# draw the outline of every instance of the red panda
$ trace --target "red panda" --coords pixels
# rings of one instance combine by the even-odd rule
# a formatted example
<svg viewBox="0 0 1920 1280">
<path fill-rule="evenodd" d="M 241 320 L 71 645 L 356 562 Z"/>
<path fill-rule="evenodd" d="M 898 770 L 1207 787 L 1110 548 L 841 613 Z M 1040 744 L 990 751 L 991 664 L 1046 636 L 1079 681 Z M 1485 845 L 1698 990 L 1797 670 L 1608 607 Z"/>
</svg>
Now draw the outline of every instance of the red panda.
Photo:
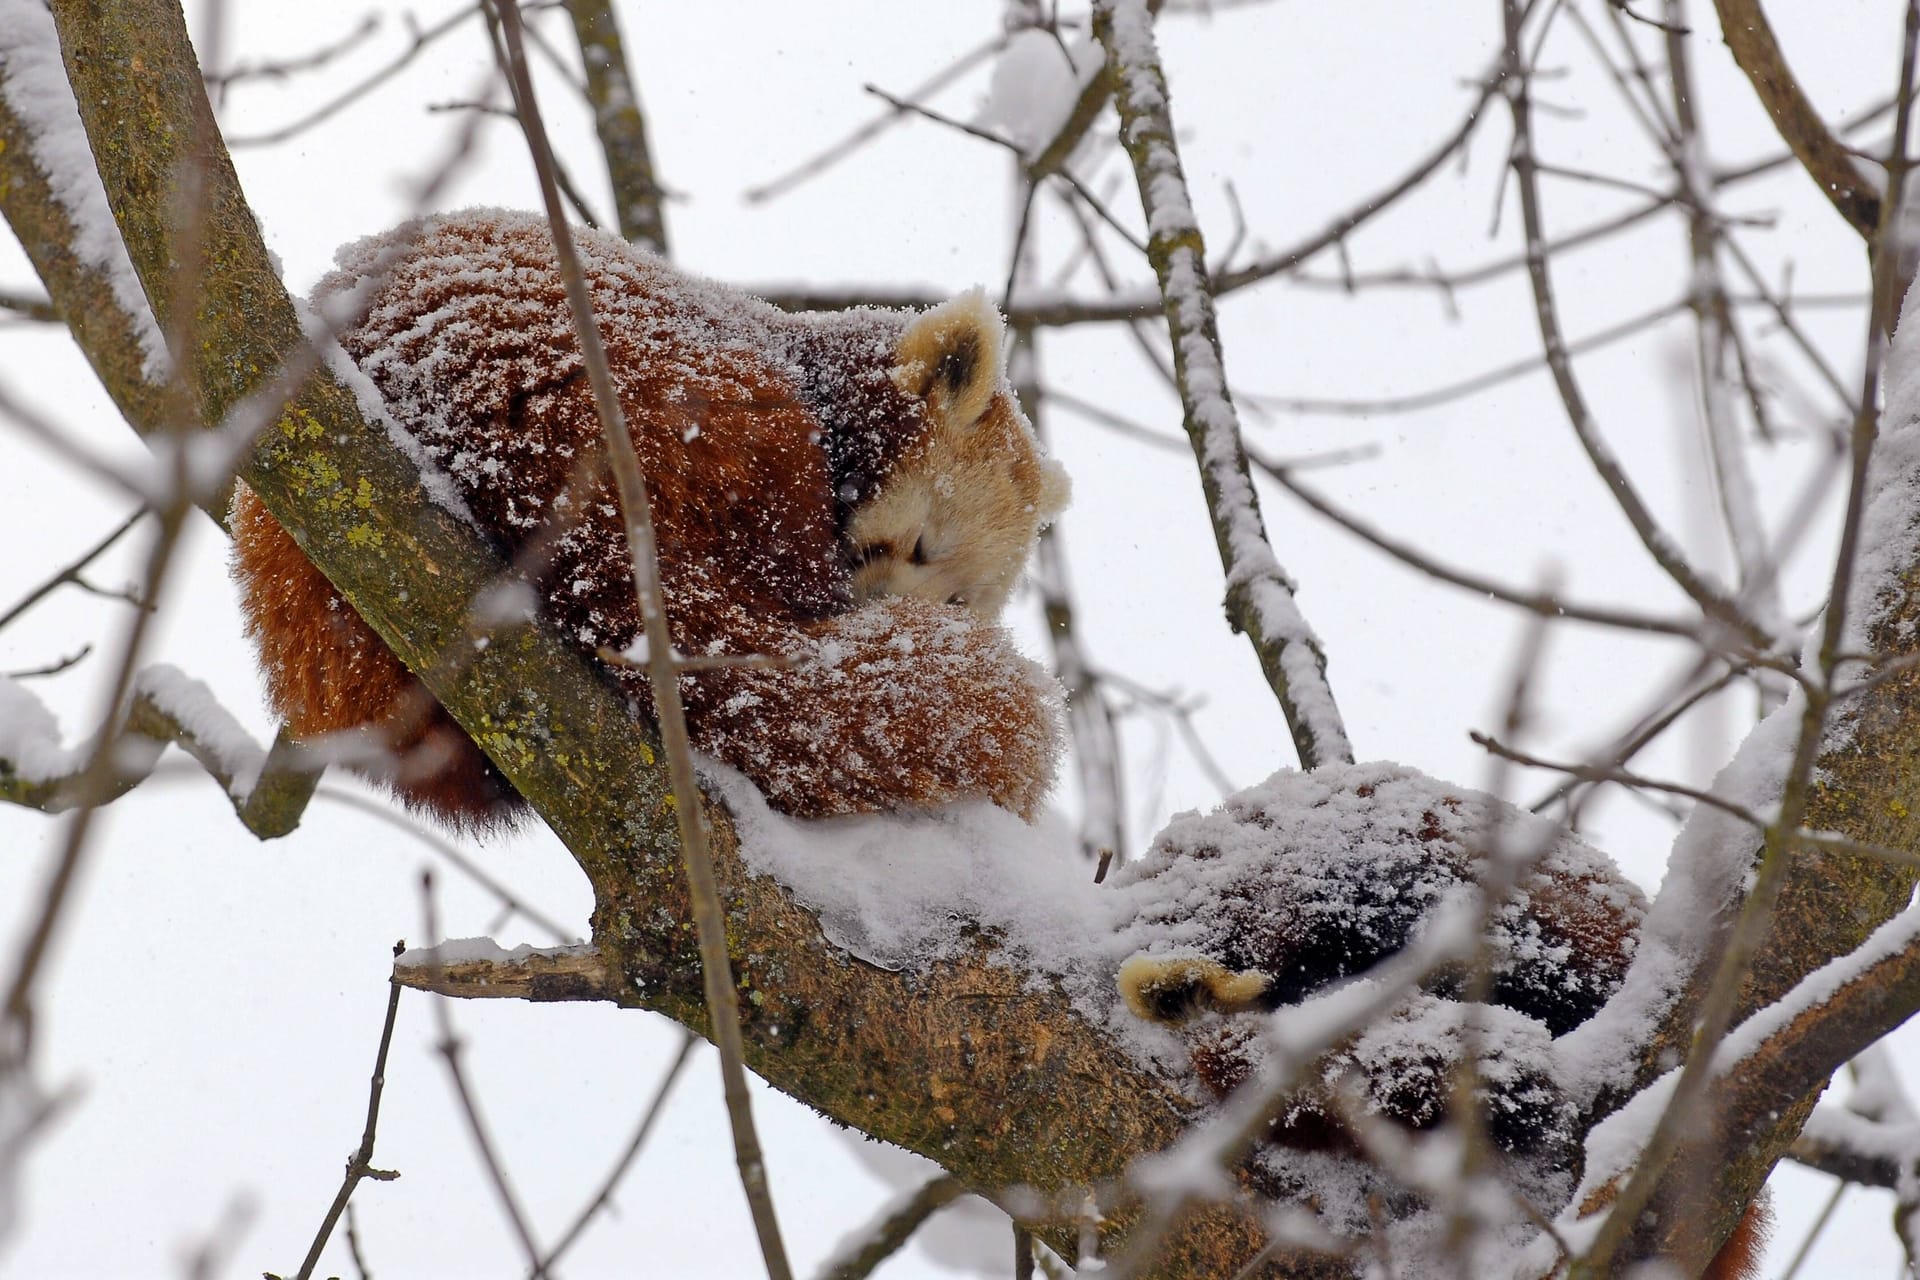
<svg viewBox="0 0 1920 1280">
<path fill-rule="evenodd" d="M 1335 1043 L 1298 1077 L 1246 1171 L 1252 1185 L 1275 1199 L 1312 1202 L 1334 1215 L 1329 1188 L 1342 1177 L 1365 1193 L 1346 1197 L 1350 1220 L 1335 1224 L 1356 1236 L 1375 1229 L 1363 1199 L 1376 1196 L 1393 1217 L 1419 1211 L 1419 1199 L 1387 1173 L 1368 1166 L 1356 1124 L 1383 1119 L 1419 1131 L 1445 1122 L 1461 1058 L 1474 1054 L 1475 1104 L 1513 1182 L 1547 1207 L 1571 1196 L 1580 1143 L 1574 1106 L 1555 1077 L 1552 1040 L 1592 1017 L 1620 987 L 1636 949 L 1646 901 L 1605 855 L 1571 833 L 1489 797 L 1446 786 L 1399 766 L 1375 763 L 1285 773 L 1229 798 L 1218 811 L 1180 816 L 1115 881 L 1128 900 L 1123 944 L 1137 948 L 1117 972 L 1118 993 L 1133 1015 L 1176 1028 L 1198 1090 L 1217 1100 L 1260 1076 L 1274 1049 L 1260 1014 L 1310 997 L 1405 949 L 1447 899 L 1478 884 L 1492 854 L 1526 857 L 1526 868 L 1487 922 L 1485 1004 L 1467 1004 L 1464 972 L 1443 966 L 1391 1013 Z M 1746 1280 L 1757 1273 L 1771 1212 L 1757 1200 L 1704 1274 L 1711 1280 Z M 1611 1200 L 1611 1191 L 1580 1209 L 1594 1213 Z"/>
<path fill-rule="evenodd" d="M 606 234 L 575 231 L 615 382 L 651 494 L 666 608 L 676 654 L 768 657 L 776 665 L 705 667 L 679 678 L 694 746 L 747 773 L 780 809 L 810 817 L 984 797 L 1032 819 L 1051 782 L 1062 736 L 1059 688 L 994 625 L 1041 526 L 1065 505 L 1066 479 L 1040 452 L 1003 376 L 1001 318 L 977 292 L 918 315 L 869 308 L 834 314 L 788 314 L 737 292 L 684 274 Z M 642 633 L 621 523 L 548 229 L 531 214 L 478 209 L 424 220 L 346 246 L 315 292 L 316 305 L 350 305 L 358 316 L 338 338 L 400 426 L 451 481 L 472 521 L 534 586 L 540 615 L 589 654 L 627 650 Z M 250 491 L 240 488 L 233 509 L 234 574 L 274 707 L 298 740 L 359 730 L 392 755 L 385 780 L 404 800 L 454 826 L 483 828 L 509 818 L 524 804 L 504 777 L 342 598 Z M 643 718 L 653 704 L 641 669 L 609 664 Z"/>
</svg>

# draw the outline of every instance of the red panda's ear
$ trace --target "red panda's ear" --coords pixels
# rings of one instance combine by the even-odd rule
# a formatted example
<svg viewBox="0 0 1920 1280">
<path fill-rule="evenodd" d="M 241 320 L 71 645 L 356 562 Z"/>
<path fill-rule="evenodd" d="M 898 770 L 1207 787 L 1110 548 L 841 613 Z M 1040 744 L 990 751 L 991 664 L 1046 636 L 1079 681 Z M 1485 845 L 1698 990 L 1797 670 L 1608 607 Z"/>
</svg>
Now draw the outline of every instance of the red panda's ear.
<svg viewBox="0 0 1920 1280">
<path fill-rule="evenodd" d="M 926 400 L 945 425 L 971 427 L 987 409 L 1002 380 L 1003 320 L 978 287 L 922 313 L 907 325 L 896 347 L 892 380 L 904 393 Z"/>
<path fill-rule="evenodd" d="M 1039 501 L 1036 505 L 1038 518 L 1043 527 L 1053 521 L 1070 503 L 1072 487 L 1069 475 L 1060 463 L 1051 459 L 1042 459 L 1040 463 L 1041 484 Z"/>
</svg>

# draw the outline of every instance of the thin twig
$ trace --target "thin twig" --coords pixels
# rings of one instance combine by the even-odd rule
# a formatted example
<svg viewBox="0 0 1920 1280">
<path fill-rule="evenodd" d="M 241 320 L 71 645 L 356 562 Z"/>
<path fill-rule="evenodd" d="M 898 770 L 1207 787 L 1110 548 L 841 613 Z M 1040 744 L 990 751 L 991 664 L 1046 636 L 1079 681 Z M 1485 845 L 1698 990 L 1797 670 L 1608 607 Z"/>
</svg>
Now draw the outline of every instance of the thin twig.
<svg viewBox="0 0 1920 1280">
<path fill-rule="evenodd" d="M 75 559 L 31 591 L 16 604 L 0 615 L 1 630 L 63 584 L 78 582 L 80 574 L 96 559 L 110 548 L 147 513 L 147 507 L 138 507 L 113 529 Z"/>
<path fill-rule="evenodd" d="M 1649 554 L 1708 616 L 1736 631 L 1754 648 L 1771 648 L 1772 637 L 1744 613 L 1739 604 L 1694 570 L 1670 537 L 1662 530 L 1598 431 L 1575 374 L 1560 327 L 1555 297 L 1543 248 L 1544 232 L 1529 111 L 1528 68 L 1521 65 L 1519 0 L 1501 0 L 1508 22 L 1507 64 L 1510 75 L 1507 97 L 1515 131 L 1509 163 L 1521 206 L 1528 271 L 1544 353 L 1572 427 L 1590 462 Z"/>
<path fill-rule="evenodd" d="M 297 1280 L 310 1280 L 331 1234 L 359 1183 L 364 1179 L 391 1181 L 399 1176 L 396 1172 L 374 1168 L 372 1163 L 380 1106 L 384 1089 L 386 1068 L 403 987 L 390 981 L 390 992 L 370 1083 L 367 1113 L 360 1143 L 348 1161 L 344 1179 L 321 1224 L 297 1273 Z M 406 948 L 403 940 L 393 946 L 393 955 L 397 958 Z"/>
<path fill-rule="evenodd" d="M 447 1068 L 450 1081 L 470 1135 L 514 1235 L 525 1256 L 535 1280 L 548 1275 L 519 1199 L 511 1186 L 462 1065 L 461 1055 L 465 1047 L 453 1028 L 448 998 L 443 996 L 433 1001 L 439 1032 L 437 1048 Z M 424 965 L 430 972 L 440 967 L 439 948 L 440 931 L 432 872 L 424 869 L 420 878 L 425 936 L 431 940 Z"/>
<path fill-rule="evenodd" d="M 880 1265 L 908 1242 L 914 1233 L 938 1210 L 967 1194 L 967 1188 L 960 1180 L 949 1175 L 940 1175 L 925 1183 L 909 1199 L 876 1225 L 866 1239 L 850 1252 L 839 1256 L 819 1273 L 819 1280 L 867 1280 Z M 1031 1266 L 1031 1246 L 1029 1238 L 1029 1275 Z"/>
<path fill-rule="evenodd" d="M 677 820 L 702 962 L 702 979 L 712 1034 L 720 1057 L 724 1091 L 741 1180 L 771 1280 L 790 1280 L 791 1273 L 774 1211 L 764 1160 L 753 1122 L 745 1074 L 737 998 L 726 943 L 725 923 L 708 846 L 704 806 L 693 772 L 691 752 L 662 598 L 655 538 L 645 481 L 613 384 L 584 276 L 559 201 L 548 142 L 526 64 L 517 0 L 500 0 L 500 16 L 523 126 L 533 157 L 575 328 L 603 432 L 608 464 L 616 483 L 635 584 L 649 648 L 649 677 L 662 744 L 668 758 Z"/>
<path fill-rule="evenodd" d="M 433 43 L 452 31 L 480 10 L 480 4 L 472 4 L 459 9 L 429 28 L 412 30 L 410 44 L 395 59 L 334 97 L 291 122 L 274 130 L 252 135 L 225 135 L 225 143 L 229 149 L 271 145 L 288 140 L 322 123 L 365 97 L 373 90 L 399 74 Z"/>
<path fill-rule="evenodd" d="M 634 1134 L 595 1194 L 548 1252 L 542 1265 L 550 1273 L 561 1258 L 601 1211 L 611 1203 L 613 1194 L 644 1147 L 663 1110 L 668 1097 L 699 1041 L 693 1033 L 684 1031 L 681 1045 L 650 1099 Z"/>
<path fill-rule="evenodd" d="M 1415 571 L 1470 592 L 1516 606 L 1544 618 L 1558 618 L 1623 629 L 1676 636 L 1705 643 L 1697 620 L 1667 618 L 1603 606 L 1591 606 L 1563 601 L 1550 593 L 1520 591 L 1494 580 L 1446 565 L 1407 543 L 1393 539 L 1333 505 L 1294 478 L 1289 467 L 1269 461 L 1251 449 L 1247 455 L 1256 467 L 1318 514 Z"/>
</svg>

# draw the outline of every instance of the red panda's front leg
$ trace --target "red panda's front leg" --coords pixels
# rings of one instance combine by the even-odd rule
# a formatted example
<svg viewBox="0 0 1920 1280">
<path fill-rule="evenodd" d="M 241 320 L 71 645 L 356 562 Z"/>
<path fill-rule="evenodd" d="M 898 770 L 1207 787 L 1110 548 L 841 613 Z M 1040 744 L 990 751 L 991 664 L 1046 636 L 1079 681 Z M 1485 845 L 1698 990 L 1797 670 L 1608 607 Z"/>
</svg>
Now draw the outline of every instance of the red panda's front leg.
<svg viewBox="0 0 1920 1280">
<path fill-rule="evenodd" d="M 681 679 L 695 746 L 748 774 L 778 809 L 808 817 L 931 806 L 983 797 L 1031 821 L 1052 781 L 1063 738 L 1063 714 L 1058 687 L 1042 669 L 1017 653 L 1006 633 L 962 609 L 909 598 L 886 598 L 798 630 L 756 627 L 741 617 L 742 630 L 729 632 L 728 651 L 739 653 L 742 642 L 789 661 L 783 668 L 732 668 L 704 671 Z"/>
</svg>

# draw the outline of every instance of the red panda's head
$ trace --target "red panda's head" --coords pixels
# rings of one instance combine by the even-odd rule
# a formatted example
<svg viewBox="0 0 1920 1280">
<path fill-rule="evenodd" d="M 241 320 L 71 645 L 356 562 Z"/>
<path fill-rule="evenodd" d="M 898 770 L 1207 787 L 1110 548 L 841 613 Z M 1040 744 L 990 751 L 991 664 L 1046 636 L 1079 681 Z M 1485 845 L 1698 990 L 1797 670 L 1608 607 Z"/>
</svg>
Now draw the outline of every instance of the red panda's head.
<svg viewBox="0 0 1920 1280">
<path fill-rule="evenodd" d="M 901 392 L 924 402 L 928 427 L 892 467 L 876 491 L 853 509 L 846 530 L 854 597 L 909 596 L 962 605 L 988 621 L 996 620 L 1025 564 L 1039 530 L 1066 506 L 1070 484 L 1059 465 L 1043 457 L 1004 377 L 1002 320 L 981 292 L 976 289 L 919 315 L 904 328 L 895 349 L 891 380 Z"/>
</svg>

